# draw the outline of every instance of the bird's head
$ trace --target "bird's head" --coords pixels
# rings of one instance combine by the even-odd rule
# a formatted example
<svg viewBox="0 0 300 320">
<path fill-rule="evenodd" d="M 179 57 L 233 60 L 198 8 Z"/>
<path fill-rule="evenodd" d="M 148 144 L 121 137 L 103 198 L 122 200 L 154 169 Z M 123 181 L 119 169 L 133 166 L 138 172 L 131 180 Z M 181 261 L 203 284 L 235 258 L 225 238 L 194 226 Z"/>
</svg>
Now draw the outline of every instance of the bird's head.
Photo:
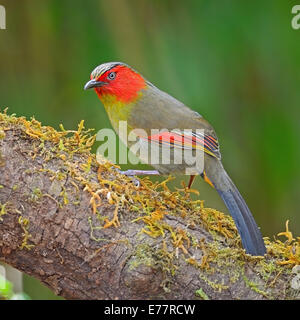
<svg viewBox="0 0 300 320">
<path fill-rule="evenodd" d="M 138 73 L 126 64 L 119 62 L 108 62 L 100 65 L 93 70 L 90 77 L 91 80 L 87 82 L 84 88 L 85 90 L 89 89 L 94 88 L 100 99 L 104 104 L 110 103 L 110 101 L 116 100 L 123 103 L 130 103 L 136 100 L 138 97 L 140 90 L 145 89 L 147 85 L 145 79 Z"/>
</svg>

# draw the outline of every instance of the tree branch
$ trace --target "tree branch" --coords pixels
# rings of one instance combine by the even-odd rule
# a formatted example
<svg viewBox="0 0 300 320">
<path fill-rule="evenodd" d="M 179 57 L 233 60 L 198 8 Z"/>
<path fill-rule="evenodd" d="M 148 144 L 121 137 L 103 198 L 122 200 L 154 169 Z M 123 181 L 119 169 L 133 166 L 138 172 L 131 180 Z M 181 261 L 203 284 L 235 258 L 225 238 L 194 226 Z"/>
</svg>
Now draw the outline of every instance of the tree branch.
<svg viewBox="0 0 300 320">
<path fill-rule="evenodd" d="M 299 242 L 290 238 L 286 243 L 266 240 L 268 255 L 264 258 L 250 257 L 241 249 L 240 240 L 230 217 L 212 209 L 205 208 L 202 201 L 192 199 L 186 189 L 179 191 L 170 191 L 166 183 L 156 184 L 144 179 L 138 189 L 128 178 L 122 176 L 104 160 L 99 164 L 89 151 L 95 139 L 84 130 L 82 121 L 77 131 L 57 131 L 49 127 L 43 127 L 35 120 L 29 121 L 0 113 L 0 259 L 18 269 L 39 279 L 57 294 L 69 299 L 149 299 L 153 298 L 172 299 L 283 299 L 297 298 L 300 292 L 290 284 L 297 275 L 291 272 L 293 266 L 299 263 Z"/>
</svg>

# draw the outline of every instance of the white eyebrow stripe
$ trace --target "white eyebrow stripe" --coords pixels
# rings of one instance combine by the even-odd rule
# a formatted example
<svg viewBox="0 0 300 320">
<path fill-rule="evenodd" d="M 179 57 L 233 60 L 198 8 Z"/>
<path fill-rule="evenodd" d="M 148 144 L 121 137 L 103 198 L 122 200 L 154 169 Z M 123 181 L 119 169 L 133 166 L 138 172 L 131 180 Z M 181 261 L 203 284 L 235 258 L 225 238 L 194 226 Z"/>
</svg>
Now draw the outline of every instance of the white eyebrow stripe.
<svg viewBox="0 0 300 320">
<path fill-rule="evenodd" d="M 108 62 L 110 63 L 105 63 L 98 66 L 92 71 L 92 78 L 94 79 L 100 76 L 104 73 L 118 65 L 126 65 L 120 62 Z"/>
</svg>

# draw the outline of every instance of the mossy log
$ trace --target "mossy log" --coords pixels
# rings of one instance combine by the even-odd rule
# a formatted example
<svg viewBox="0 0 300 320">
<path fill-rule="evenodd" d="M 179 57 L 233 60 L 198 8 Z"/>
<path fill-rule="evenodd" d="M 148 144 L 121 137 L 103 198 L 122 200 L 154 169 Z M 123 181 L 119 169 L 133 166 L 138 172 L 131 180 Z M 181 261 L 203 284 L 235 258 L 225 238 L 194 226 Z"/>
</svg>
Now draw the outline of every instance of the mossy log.
<svg viewBox="0 0 300 320">
<path fill-rule="evenodd" d="M 201 200 L 192 200 L 190 195 L 193 190 L 188 190 L 184 187 L 175 191 L 169 189 L 167 183 L 170 178 L 162 183 L 154 183 L 147 179 L 142 179 L 139 188 L 128 178 L 119 174 L 109 162 L 100 159 L 90 152 L 95 137 L 85 130 L 82 121 L 76 131 L 67 131 L 62 126 L 59 132 L 50 127 L 43 127 L 38 121 L 11 116 L 0 112 L 0 260 L 40 280 L 57 294 L 70 299 L 299 299 L 299 289 L 296 281 L 300 276 L 297 272 L 300 254 L 299 238 L 294 239 L 288 229 L 282 233 L 284 240 L 271 241 L 265 237 L 268 254 L 264 257 L 252 257 L 245 254 L 233 222 L 229 216 L 215 210 L 206 208 Z"/>
</svg>

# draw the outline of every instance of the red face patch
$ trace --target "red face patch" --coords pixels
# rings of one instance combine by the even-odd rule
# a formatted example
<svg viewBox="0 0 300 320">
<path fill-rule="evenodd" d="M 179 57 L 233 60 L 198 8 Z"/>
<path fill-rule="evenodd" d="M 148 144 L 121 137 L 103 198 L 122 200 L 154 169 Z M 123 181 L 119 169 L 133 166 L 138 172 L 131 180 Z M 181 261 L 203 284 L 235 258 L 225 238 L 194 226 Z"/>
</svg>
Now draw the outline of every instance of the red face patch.
<svg viewBox="0 0 300 320">
<path fill-rule="evenodd" d="M 102 86 L 94 89 L 100 97 L 107 94 L 115 96 L 119 100 L 123 102 L 128 103 L 136 99 L 140 90 L 146 87 L 146 83 L 142 76 L 137 73 L 128 67 L 123 65 L 118 65 L 107 71 L 99 77 L 97 79 L 98 81 L 107 82 Z"/>
</svg>

